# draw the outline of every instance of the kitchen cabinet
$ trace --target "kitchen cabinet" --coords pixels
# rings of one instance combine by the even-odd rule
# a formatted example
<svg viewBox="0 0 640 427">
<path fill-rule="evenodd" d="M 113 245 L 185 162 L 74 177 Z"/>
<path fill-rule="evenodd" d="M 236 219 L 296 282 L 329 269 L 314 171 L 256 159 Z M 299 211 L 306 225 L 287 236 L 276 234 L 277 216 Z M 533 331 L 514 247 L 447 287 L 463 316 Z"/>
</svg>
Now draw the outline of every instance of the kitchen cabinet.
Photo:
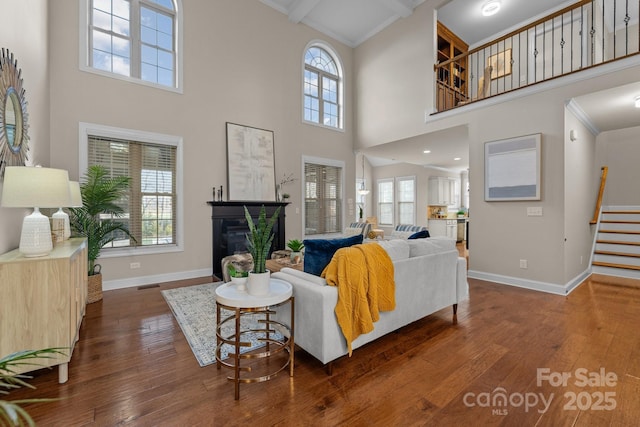
<svg viewBox="0 0 640 427">
<path fill-rule="evenodd" d="M 448 177 L 430 177 L 428 187 L 428 203 L 431 205 L 450 206 L 455 208 L 459 206 L 460 186 L 457 179 Z"/>
<path fill-rule="evenodd" d="M 447 237 L 458 241 L 458 223 L 457 219 L 428 219 L 428 228 L 430 236 L 435 237 Z"/>
<path fill-rule="evenodd" d="M 19 351 L 30 350 L 38 350 L 55 347 L 64 348 L 64 354 L 52 354 L 47 358 L 38 358 L 25 365 L 14 368 L 16 374 L 52 366 L 59 365 L 59 383 L 65 383 L 68 378 L 68 364 L 70 360 L 85 310 L 87 298 L 87 244 L 85 238 L 73 238 L 57 244 L 49 255 L 40 257 L 25 257 L 16 249 L 0 256 L 0 304 L 0 357 Z"/>
</svg>

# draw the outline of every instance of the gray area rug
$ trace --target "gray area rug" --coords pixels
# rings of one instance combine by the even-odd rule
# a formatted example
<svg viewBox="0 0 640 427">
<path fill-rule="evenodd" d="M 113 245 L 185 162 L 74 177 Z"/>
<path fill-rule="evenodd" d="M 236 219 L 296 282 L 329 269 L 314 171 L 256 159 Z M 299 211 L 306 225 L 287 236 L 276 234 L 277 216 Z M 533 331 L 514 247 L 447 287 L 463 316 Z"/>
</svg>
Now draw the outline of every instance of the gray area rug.
<svg viewBox="0 0 640 427">
<path fill-rule="evenodd" d="M 222 282 L 191 286 L 165 290 L 161 292 L 172 311 L 196 358 L 201 366 L 206 366 L 215 362 L 216 337 L 215 333 L 216 323 L 216 313 L 215 290 Z M 264 333 L 249 333 L 242 336 L 244 341 L 250 341 L 252 345 L 241 349 L 241 353 L 253 350 L 264 345 L 260 338 L 264 337 Z M 246 315 L 241 317 L 241 329 L 244 330 L 262 327 L 257 321 L 265 315 Z M 222 330 L 223 336 L 228 336 L 234 333 L 234 322 L 230 321 L 225 324 Z M 221 358 L 224 359 L 236 349 L 232 346 L 226 344 L 221 347 Z M 224 309 L 220 312 L 223 318 L 234 313 Z M 273 337 L 280 339 L 281 335 L 277 332 Z"/>
</svg>

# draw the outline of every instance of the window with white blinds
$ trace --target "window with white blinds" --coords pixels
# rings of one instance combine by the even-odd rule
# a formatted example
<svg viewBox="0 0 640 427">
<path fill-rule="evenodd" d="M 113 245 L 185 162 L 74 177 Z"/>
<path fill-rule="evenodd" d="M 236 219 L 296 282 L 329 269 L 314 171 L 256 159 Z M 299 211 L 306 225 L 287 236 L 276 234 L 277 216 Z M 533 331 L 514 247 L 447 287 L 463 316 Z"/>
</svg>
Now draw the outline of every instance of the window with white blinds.
<svg viewBox="0 0 640 427">
<path fill-rule="evenodd" d="M 96 129 L 84 129 L 86 140 L 80 144 L 86 144 L 80 153 L 86 151 L 87 167 L 93 165 L 101 165 L 108 171 L 111 177 L 126 176 L 131 178 L 128 195 L 118 202 L 125 212 L 123 216 L 114 219 L 125 223 L 137 242 L 133 242 L 124 234 L 117 236 L 116 240 L 106 247 L 123 248 L 133 246 L 151 248 L 174 247 L 180 243 L 178 232 L 180 228 L 179 216 L 180 208 L 178 163 L 180 156 L 180 142 L 172 141 L 175 137 L 159 135 L 158 141 L 153 141 L 155 134 L 141 133 L 140 141 L 135 138 L 135 132 L 124 132 L 130 134 L 121 137 L 123 133 L 113 128 L 96 127 Z"/>
<path fill-rule="evenodd" d="M 380 225 L 393 226 L 394 216 L 394 183 L 393 179 L 385 179 L 381 180 L 378 180 L 378 224 Z"/>
<path fill-rule="evenodd" d="M 416 224 L 416 215 L 415 204 L 416 192 L 415 177 L 396 177 L 397 197 L 397 204 L 398 224 Z"/>
<path fill-rule="evenodd" d="M 342 186 L 343 167 L 341 166 L 304 161 L 305 184 L 305 235 L 310 235 L 342 232 Z"/>
</svg>

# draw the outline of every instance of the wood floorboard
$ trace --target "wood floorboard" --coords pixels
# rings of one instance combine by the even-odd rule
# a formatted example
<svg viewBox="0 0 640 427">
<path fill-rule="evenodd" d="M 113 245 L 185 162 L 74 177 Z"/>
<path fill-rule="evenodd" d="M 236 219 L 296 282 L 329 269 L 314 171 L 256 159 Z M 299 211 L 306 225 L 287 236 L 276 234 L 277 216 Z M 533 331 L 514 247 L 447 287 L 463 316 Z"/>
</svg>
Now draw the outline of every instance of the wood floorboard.
<svg viewBox="0 0 640 427">
<path fill-rule="evenodd" d="M 640 288 L 590 278 L 565 298 L 470 278 L 470 299 L 460 304 L 455 323 L 449 307 L 355 350 L 352 357 L 344 357 L 334 362 L 334 374 L 328 377 L 322 364 L 301 349 L 296 350 L 295 377 L 282 373 L 269 382 L 241 385 L 241 400 L 233 400 L 233 384 L 225 379 L 232 371 L 211 366 L 200 367 L 161 293 L 164 289 L 206 283 L 209 277 L 163 284 L 151 288 L 105 291 L 103 301 L 88 305 L 69 370 L 69 382 L 57 384 L 57 369 L 33 371 L 35 389 L 14 390 L 7 399 L 58 397 L 59 401 L 25 405 L 39 426 L 237 426 L 250 424 L 258 426 L 458 426 L 462 425 L 517 426 L 634 426 L 640 425 Z M 616 406 L 614 410 L 568 409 L 566 393 L 587 394 L 592 400 L 597 392 L 613 392 Z M 591 373 L 604 369 L 618 376 L 614 386 L 577 386 L 576 370 L 582 368 Z M 528 408 L 507 401 L 506 407 L 491 401 L 501 389 L 509 398 L 539 396 L 552 400 L 545 413 L 541 403 Z M 538 368 L 571 375 L 565 386 L 552 385 L 547 380 L 538 385 Z"/>
</svg>

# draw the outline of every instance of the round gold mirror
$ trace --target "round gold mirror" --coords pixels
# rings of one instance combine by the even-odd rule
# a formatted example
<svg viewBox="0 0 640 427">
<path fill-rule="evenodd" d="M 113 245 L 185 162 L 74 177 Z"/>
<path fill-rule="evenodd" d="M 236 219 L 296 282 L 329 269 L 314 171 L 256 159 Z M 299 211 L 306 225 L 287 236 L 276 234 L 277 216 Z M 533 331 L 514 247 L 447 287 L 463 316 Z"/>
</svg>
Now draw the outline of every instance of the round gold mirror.
<svg viewBox="0 0 640 427">
<path fill-rule="evenodd" d="M 18 166 L 26 163 L 28 148 L 28 139 L 27 103 L 24 96 L 24 89 L 22 85 L 21 71 L 17 66 L 17 62 L 9 51 L 3 48 L 0 60 L 0 176 L 2 176 L 5 166 Z"/>
</svg>

